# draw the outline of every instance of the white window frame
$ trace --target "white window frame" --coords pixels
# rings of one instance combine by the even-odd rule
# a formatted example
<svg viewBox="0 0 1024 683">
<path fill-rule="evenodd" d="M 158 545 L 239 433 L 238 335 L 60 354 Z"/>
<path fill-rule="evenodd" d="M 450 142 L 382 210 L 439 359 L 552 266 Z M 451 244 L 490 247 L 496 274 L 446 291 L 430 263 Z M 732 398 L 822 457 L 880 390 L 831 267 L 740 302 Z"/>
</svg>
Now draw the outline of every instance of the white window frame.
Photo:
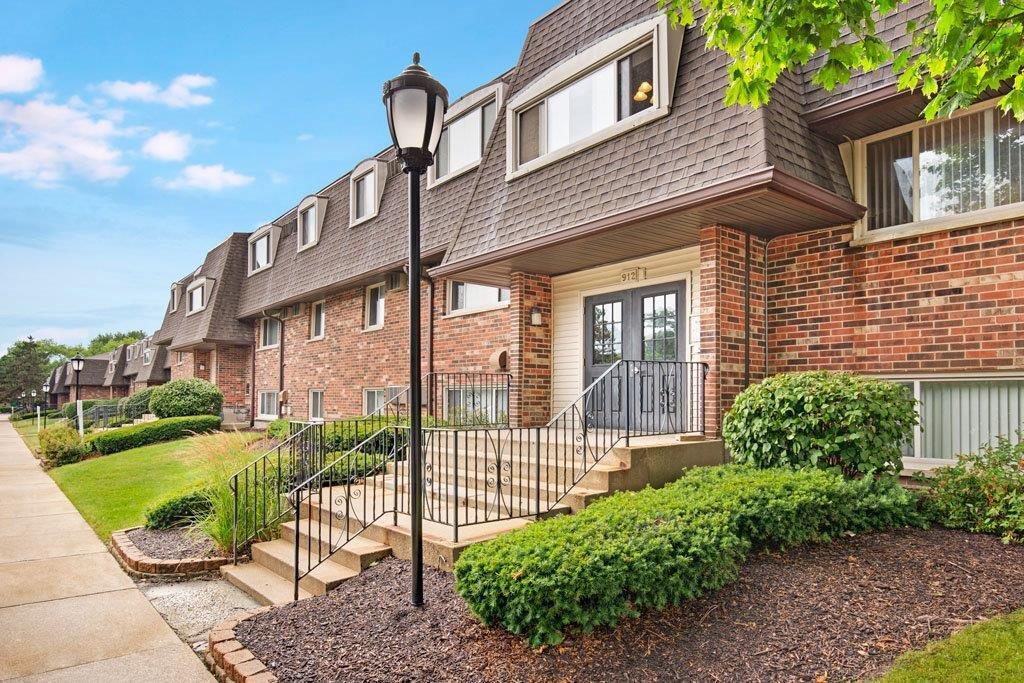
<svg viewBox="0 0 1024 683">
<path fill-rule="evenodd" d="M 496 381 L 494 384 L 482 386 L 450 386 L 445 388 L 443 399 L 443 411 L 444 419 L 451 419 L 450 408 L 451 410 L 451 394 L 455 392 L 459 392 L 463 394 L 471 394 L 475 392 L 486 392 L 490 394 L 490 400 L 493 413 L 489 417 L 497 419 L 501 413 L 497 409 L 500 403 L 497 397 L 501 394 L 505 394 L 505 410 L 501 412 L 507 417 L 511 408 L 511 399 L 509 388 L 505 385 L 499 385 Z"/>
<path fill-rule="evenodd" d="M 296 216 L 296 237 L 297 253 L 311 248 L 318 244 L 322 232 L 328 199 L 318 195 L 310 195 L 302 199 L 297 207 Z M 311 208 L 314 210 L 314 227 L 313 236 L 310 242 L 306 244 L 301 244 L 302 230 L 302 214 Z"/>
<path fill-rule="evenodd" d="M 281 337 L 283 333 L 283 322 L 274 318 L 268 317 L 264 317 L 260 319 L 258 330 L 258 350 L 272 349 L 280 347 Z M 264 339 L 266 335 L 266 328 L 270 321 L 278 325 L 278 334 L 277 343 L 268 345 L 264 345 Z"/>
<path fill-rule="evenodd" d="M 143 365 L 149 365 L 152 363 L 154 354 L 152 348 L 147 346 L 143 350 Z"/>
<path fill-rule="evenodd" d="M 497 125 L 498 118 L 505 96 L 505 83 L 499 82 L 470 93 L 451 105 L 445 116 L 445 128 L 458 119 L 484 106 L 493 101 L 495 105 L 495 119 L 491 129 L 486 137 L 487 141 Z M 428 166 L 427 181 L 428 188 L 441 185 L 478 167 L 482 160 L 486 145 L 484 142 L 481 152 L 481 157 L 471 163 L 455 169 L 450 169 L 446 175 L 439 179 L 436 175 L 436 164 Z"/>
<path fill-rule="evenodd" d="M 510 181 L 668 115 L 671 109 L 683 38 L 683 30 L 671 26 L 666 15 L 660 12 L 656 17 L 622 30 L 583 50 L 554 67 L 521 90 L 510 100 L 506 109 L 506 180 Z M 563 88 L 642 46 L 652 42 L 654 59 L 654 91 L 652 95 L 652 106 L 568 145 L 545 153 L 527 162 L 519 163 L 518 156 L 519 139 L 518 116 Z M 542 138 L 545 133 L 542 119 Z"/>
<path fill-rule="evenodd" d="M 177 359 L 176 364 L 179 365 L 183 365 L 185 356 L 184 357 L 185 352 L 183 351 L 177 351 Z"/>
<path fill-rule="evenodd" d="M 268 420 L 274 420 L 278 419 L 280 411 L 279 409 L 280 393 L 276 390 L 260 390 L 258 393 L 257 408 L 257 419 Z M 263 398 L 266 395 L 274 395 L 273 403 L 275 411 L 274 413 L 266 413 L 262 412 L 264 403 Z"/>
<path fill-rule="evenodd" d="M 384 327 L 385 319 L 386 315 L 385 311 L 386 297 L 386 284 L 381 282 L 367 286 L 364 293 L 364 302 L 363 331 L 369 331 L 378 330 Z M 370 308 L 369 304 L 372 290 L 381 290 L 380 305 L 380 322 L 371 326 L 369 319 Z"/>
<path fill-rule="evenodd" d="M 378 214 L 383 193 L 388 174 L 387 163 L 376 158 L 372 158 L 363 161 L 353 169 L 350 175 L 349 190 L 350 228 L 374 219 Z M 368 213 L 362 217 L 356 218 L 356 194 L 357 182 L 370 173 L 374 173 L 374 184 L 373 205 Z"/>
<path fill-rule="evenodd" d="M 169 312 L 174 314 L 178 309 L 178 300 L 180 296 L 180 287 L 177 283 L 171 286 L 171 296 Z"/>
<path fill-rule="evenodd" d="M 308 398 L 307 411 L 309 422 L 323 422 L 325 414 L 324 402 L 326 393 L 324 389 L 310 389 L 308 393 Z M 320 394 L 320 416 L 314 416 L 313 411 L 313 397 L 316 393 Z"/>
<path fill-rule="evenodd" d="M 213 280 L 209 278 L 201 277 L 189 284 L 186 293 L 186 316 L 201 312 L 208 306 L 210 297 L 210 289 L 212 289 L 212 284 Z M 192 292 L 198 289 L 202 289 L 202 297 L 203 301 L 201 306 L 193 309 L 192 306 Z M 211 288 L 207 288 L 207 284 L 211 284 Z"/>
<path fill-rule="evenodd" d="M 267 224 L 256 230 L 249 236 L 247 244 L 247 271 L 249 276 L 262 272 L 272 267 L 275 260 L 277 245 L 280 229 L 272 224 Z M 252 250 L 253 244 L 264 238 L 268 238 L 268 263 L 258 268 L 253 269 Z"/>
<path fill-rule="evenodd" d="M 995 206 L 970 212 L 937 217 L 868 231 L 866 215 L 854 224 L 854 235 L 851 244 L 855 246 L 893 240 L 918 235 L 1016 219 L 1024 216 L 1024 202 Z M 852 148 L 853 164 L 852 180 L 855 200 L 863 206 L 867 206 L 867 148 L 869 144 L 912 132 L 913 174 L 913 216 L 920 215 L 919 130 L 937 122 L 921 120 L 843 144 L 848 150 Z M 963 109 L 953 114 L 950 119 L 976 114 L 988 110 L 997 110 L 998 99 L 991 99 Z"/>
<path fill-rule="evenodd" d="M 378 387 L 363 387 L 363 415 L 370 415 L 368 396 L 369 393 L 380 393 L 381 397 L 380 405 L 377 406 L 374 410 L 378 409 L 387 402 L 387 392 L 386 388 Z"/>
<path fill-rule="evenodd" d="M 510 301 L 510 291 L 509 296 L 505 301 L 499 301 L 485 306 L 456 309 L 452 305 L 453 290 L 457 283 L 487 286 L 510 290 L 508 287 L 500 287 L 493 285 L 487 285 L 461 280 L 448 280 L 446 283 L 445 294 L 445 302 L 446 318 L 463 316 L 490 311 L 508 308 Z"/>
<path fill-rule="evenodd" d="M 309 328 L 309 341 L 321 340 L 325 338 L 326 328 L 326 306 L 325 299 L 311 303 L 310 307 Z M 314 328 L 317 320 L 316 313 L 317 306 L 321 306 L 320 323 L 320 334 L 314 334 Z"/>
</svg>

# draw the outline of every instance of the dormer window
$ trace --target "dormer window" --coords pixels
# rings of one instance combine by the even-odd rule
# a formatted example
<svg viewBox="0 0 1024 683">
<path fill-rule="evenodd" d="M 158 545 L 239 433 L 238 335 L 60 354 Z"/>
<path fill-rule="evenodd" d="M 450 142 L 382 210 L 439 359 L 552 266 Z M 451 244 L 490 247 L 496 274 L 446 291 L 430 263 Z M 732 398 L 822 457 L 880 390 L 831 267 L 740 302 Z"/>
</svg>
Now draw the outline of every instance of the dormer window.
<svg viewBox="0 0 1024 683">
<path fill-rule="evenodd" d="M 176 284 L 171 287 L 170 298 L 170 312 L 173 313 L 178 310 L 178 302 L 180 290 L 179 291 L 179 286 Z"/>
<path fill-rule="evenodd" d="M 387 177 L 387 163 L 376 159 L 371 159 L 361 163 L 351 174 L 350 187 L 350 227 L 371 219 L 377 215 L 383 192 L 384 183 Z"/>
<path fill-rule="evenodd" d="M 200 278 L 189 285 L 186 295 L 187 306 L 186 311 L 186 315 L 190 315 L 204 309 L 208 302 L 208 293 L 207 289 L 209 284 L 208 278 Z"/>
<path fill-rule="evenodd" d="M 297 251 L 302 251 L 313 246 L 318 242 L 322 228 L 327 202 L 325 197 L 312 195 L 302 199 L 297 208 Z"/>
<path fill-rule="evenodd" d="M 623 30 L 578 53 L 552 69 L 516 94 L 507 107 L 506 122 L 508 129 L 506 178 L 510 179 L 593 146 L 667 114 L 672 100 L 682 42 L 683 31 L 670 27 L 664 14 Z"/>
<path fill-rule="evenodd" d="M 143 352 L 143 364 L 148 365 L 152 363 L 153 357 L 153 349 L 149 347 L 146 347 Z"/>
<path fill-rule="evenodd" d="M 249 250 L 248 269 L 250 275 L 260 271 L 272 265 L 272 235 L 271 231 L 268 227 L 255 232 L 249 239 Z"/>
<path fill-rule="evenodd" d="M 435 157 L 435 164 L 430 168 L 428 179 L 434 183 L 455 177 L 478 165 L 494 125 L 495 118 L 504 92 L 503 84 L 499 83 L 470 94 L 453 104 L 446 116 L 446 124 L 442 131 Z"/>
</svg>

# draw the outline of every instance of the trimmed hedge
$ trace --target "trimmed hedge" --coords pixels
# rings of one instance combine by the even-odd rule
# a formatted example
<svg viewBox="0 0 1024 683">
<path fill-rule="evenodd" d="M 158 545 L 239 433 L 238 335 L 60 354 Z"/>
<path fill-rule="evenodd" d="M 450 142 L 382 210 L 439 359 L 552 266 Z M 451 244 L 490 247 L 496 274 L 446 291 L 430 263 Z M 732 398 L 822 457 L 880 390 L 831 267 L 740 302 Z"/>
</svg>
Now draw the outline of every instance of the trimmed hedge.
<svg viewBox="0 0 1024 683">
<path fill-rule="evenodd" d="M 179 494 L 168 498 L 158 503 L 146 511 L 145 527 L 151 529 L 165 529 L 194 524 L 209 514 L 212 508 L 211 493 L 209 489 L 198 489 Z"/>
<path fill-rule="evenodd" d="M 574 515 L 549 519 L 466 549 L 455 564 L 456 589 L 479 619 L 527 636 L 533 645 L 559 643 L 567 629 L 616 625 L 624 617 L 637 615 L 646 608 L 661 609 L 719 588 L 738 577 L 738 566 L 754 547 L 786 547 L 808 541 L 828 540 L 841 534 L 923 524 L 914 497 L 893 478 L 846 480 L 839 473 L 819 470 L 759 469 L 736 464 L 692 469 L 679 480 L 663 488 L 620 493 L 601 500 Z"/>
<path fill-rule="evenodd" d="M 99 432 L 86 438 L 86 444 L 104 455 L 118 452 L 154 443 L 173 440 L 199 433 L 215 431 L 220 427 L 220 418 L 212 415 L 198 415 L 193 416 L 168 418 L 121 428 Z"/>
<path fill-rule="evenodd" d="M 41 429 L 38 434 L 41 455 L 48 465 L 55 467 L 80 461 L 85 455 L 88 450 L 80 438 L 77 430 L 65 425 Z"/>
<path fill-rule="evenodd" d="M 183 378 L 155 387 L 150 397 L 149 410 L 159 418 L 205 415 L 220 415 L 223 403 L 223 394 L 214 384 L 199 378 Z"/>
<path fill-rule="evenodd" d="M 848 478 L 881 472 L 898 473 L 902 468 L 902 445 L 913 438 L 913 429 L 918 423 L 915 399 L 907 388 L 893 382 L 840 372 L 816 371 L 775 375 L 741 392 L 724 418 L 722 434 L 735 462 L 755 464 L 760 467 L 797 467 L 839 468 Z"/>
</svg>

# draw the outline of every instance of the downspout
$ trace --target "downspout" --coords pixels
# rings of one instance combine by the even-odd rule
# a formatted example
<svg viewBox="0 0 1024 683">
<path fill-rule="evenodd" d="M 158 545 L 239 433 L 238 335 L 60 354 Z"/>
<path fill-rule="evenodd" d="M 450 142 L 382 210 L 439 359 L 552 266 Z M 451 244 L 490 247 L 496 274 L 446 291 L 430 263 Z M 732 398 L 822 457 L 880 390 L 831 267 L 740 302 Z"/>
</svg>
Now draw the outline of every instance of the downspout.
<svg viewBox="0 0 1024 683">
<path fill-rule="evenodd" d="M 744 305 L 744 332 L 745 336 L 744 345 L 744 388 L 750 387 L 750 381 L 751 362 L 750 353 L 750 328 L 751 264 L 751 233 L 746 230 L 745 237 L 745 282 Z"/>
<path fill-rule="evenodd" d="M 255 379 L 256 369 L 256 350 L 257 346 L 255 340 L 251 345 L 251 363 L 250 386 L 250 428 L 255 427 L 256 403 L 257 392 Z"/>
</svg>

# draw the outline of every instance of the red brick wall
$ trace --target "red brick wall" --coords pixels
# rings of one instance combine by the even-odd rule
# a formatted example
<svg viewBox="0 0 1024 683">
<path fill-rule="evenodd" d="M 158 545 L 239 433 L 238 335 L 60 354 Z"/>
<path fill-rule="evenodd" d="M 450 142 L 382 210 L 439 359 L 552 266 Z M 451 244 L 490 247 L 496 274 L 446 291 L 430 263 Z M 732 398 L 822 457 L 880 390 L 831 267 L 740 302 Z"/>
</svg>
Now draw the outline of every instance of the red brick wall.
<svg viewBox="0 0 1024 683">
<path fill-rule="evenodd" d="M 107 399 L 111 398 L 110 391 L 110 387 L 83 385 L 80 387 L 82 400 Z M 70 401 L 75 402 L 79 397 L 73 382 L 70 386 Z"/>
<path fill-rule="evenodd" d="M 749 382 L 754 383 L 763 379 L 764 357 L 764 266 L 764 240 L 755 236 L 750 238 L 749 348 L 746 342 L 747 244 L 746 234 L 742 231 L 722 226 L 712 226 L 702 229 L 700 248 L 701 267 L 700 276 L 701 354 L 709 369 L 705 385 L 705 433 L 714 437 L 720 433 L 721 417 L 747 382 L 746 358 L 749 352 Z"/>
<path fill-rule="evenodd" d="M 510 302 L 510 338 L 509 361 L 512 377 L 512 394 L 510 398 L 510 421 L 513 426 L 536 426 L 546 424 L 550 418 L 552 377 L 551 373 L 552 321 L 551 298 L 551 281 L 549 276 L 513 272 L 511 279 Z M 532 324 L 531 317 L 533 308 L 539 309 L 543 323 L 537 327 Z"/>
<path fill-rule="evenodd" d="M 246 346 L 228 345 L 219 345 L 211 355 L 212 365 L 210 380 L 220 389 L 224 396 L 224 406 L 233 408 L 244 412 L 247 417 L 250 406 L 251 388 L 251 348 Z"/>
<path fill-rule="evenodd" d="M 871 373 L 890 373 L 1019 370 L 1024 368 L 1024 221 L 948 231 L 859 247 L 850 247 L 851 227 L 843 227 L 777 238 L 769 244 L 769 367 L 771 373 L 818 368 L 839 369 Z"/>
</svg>

